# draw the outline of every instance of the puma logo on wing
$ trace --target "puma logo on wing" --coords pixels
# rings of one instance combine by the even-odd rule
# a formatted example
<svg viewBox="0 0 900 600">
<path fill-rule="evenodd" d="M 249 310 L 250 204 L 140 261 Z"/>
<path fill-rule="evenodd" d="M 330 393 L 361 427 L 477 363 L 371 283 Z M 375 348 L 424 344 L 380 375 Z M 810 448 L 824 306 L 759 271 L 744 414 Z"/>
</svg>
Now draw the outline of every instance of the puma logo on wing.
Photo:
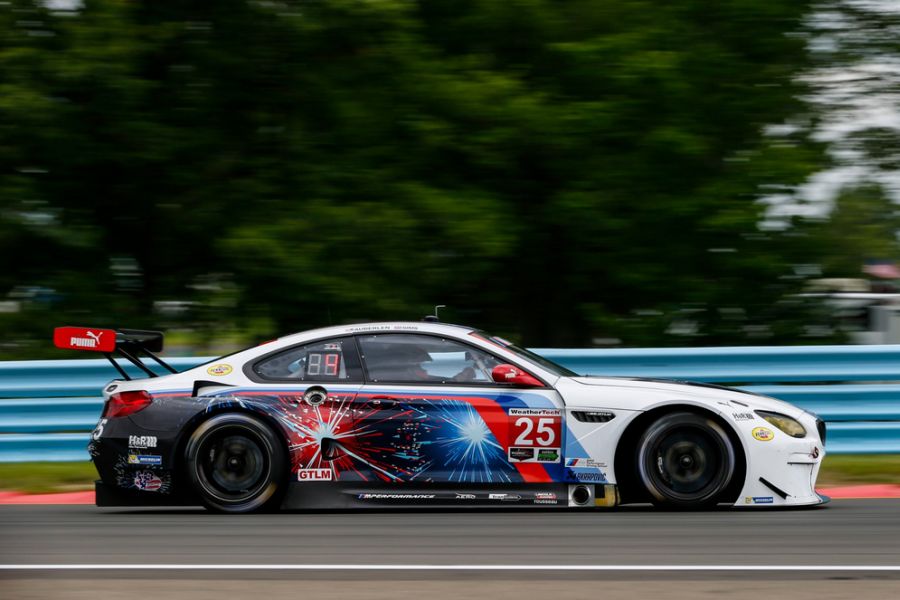
<svg viewBox="0 0 900 600">
<path fill-rule="evenodd" d="M 70 341 L 70 345 L 75 347 L 94 348 L 100 346 L 100 339 L 104 332 L 103 331 L 96 333 L 88 331 L 84 334 L 88 337 L 71 337 Z"/>
</svg>

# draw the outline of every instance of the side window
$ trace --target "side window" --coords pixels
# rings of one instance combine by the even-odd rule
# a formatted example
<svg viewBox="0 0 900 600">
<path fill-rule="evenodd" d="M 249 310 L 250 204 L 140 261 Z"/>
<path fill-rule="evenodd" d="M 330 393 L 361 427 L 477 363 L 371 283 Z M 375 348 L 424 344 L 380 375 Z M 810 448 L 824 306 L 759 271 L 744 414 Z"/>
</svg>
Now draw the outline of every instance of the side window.
<svg viewBox="0 0 900 600">
<path fill-rule="evenodd" d="M 362 381 L 355 345 L 352 338 L 339 338 L 330 340 L 320 341 L 301 346 L 296 346 L 264 358 L 253 366 L 253 370 L 260 378 L 273 380 L 318 381 L 324 382 L 333 381 Z"/>
<path fill-rule="evenodd" d="M 413 334 L 384 334 L 358 337 L 360 349 L 370 381 L 377 382 L 415 383 L 423 382 L 449 383 L 478 383 L 493 384 L 491 372 L 500 361 L 488 353 L 452 340 L 437 337 Z"/>
</svg>

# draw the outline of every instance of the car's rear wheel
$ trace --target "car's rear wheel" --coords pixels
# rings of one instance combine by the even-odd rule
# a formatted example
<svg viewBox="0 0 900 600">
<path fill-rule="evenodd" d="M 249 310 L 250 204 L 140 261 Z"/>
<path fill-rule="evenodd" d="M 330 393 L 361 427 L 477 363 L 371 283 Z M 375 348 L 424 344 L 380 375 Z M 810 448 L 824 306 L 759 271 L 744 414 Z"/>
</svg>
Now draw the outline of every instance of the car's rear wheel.
<svg viewBox="0 0 900 600">
<path fill-rule="evenodd" d="M 190 479 L 194 489 L 205 506 L 212 510 L 237 513 L 250 512 L 276 507 L 282 496 L 286 485 L 284 474 L 286 462 L 285 453 L 281 440 L 268 425 L 253 416 L 241 413 L 226 413 L 215 416 L 204 422 L 193 432 L 186 446 L 186 456 Z"/>
<path fill-rule="evenodd" d="M 689 412 L 676 412 L 663 415 L 656 420 L 643 432 L 638 441 L 636 462 L 638 479 L 651 497 L 654 504 L 673 508 L 686 509 L 704 508 L 716 504 L 729 486 L 735 471 L 736 459 L 733 444 L 725 430 L 715 421 L 710 418 Z"/>
</svg>

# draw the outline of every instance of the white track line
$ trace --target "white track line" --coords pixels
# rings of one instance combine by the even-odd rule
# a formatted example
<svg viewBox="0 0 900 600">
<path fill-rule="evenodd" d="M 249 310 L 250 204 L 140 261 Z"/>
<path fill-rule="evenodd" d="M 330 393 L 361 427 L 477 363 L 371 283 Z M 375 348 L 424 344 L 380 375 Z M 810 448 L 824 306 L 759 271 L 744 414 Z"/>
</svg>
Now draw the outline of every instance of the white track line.
<svg viewBox="0 0 900 600">
<path fill-rule="evenodd" d="M 60 570 L 64 571 L 87 570 L 126 570 L 145 571 L 168 570 L 190 571 L 199 570 L 243 570 L 266 571 L 286 570 L 297 571 L 485 571 L 739 571 L 822 572 L 841 571 L 864 572 L 900 572 L 900 565 L 545 565 L 469 565 L 463 564 L 447 565 L 407 564 L 228 564 L 211 564 L 0 564 L 0 570 Z"/>
</svg>

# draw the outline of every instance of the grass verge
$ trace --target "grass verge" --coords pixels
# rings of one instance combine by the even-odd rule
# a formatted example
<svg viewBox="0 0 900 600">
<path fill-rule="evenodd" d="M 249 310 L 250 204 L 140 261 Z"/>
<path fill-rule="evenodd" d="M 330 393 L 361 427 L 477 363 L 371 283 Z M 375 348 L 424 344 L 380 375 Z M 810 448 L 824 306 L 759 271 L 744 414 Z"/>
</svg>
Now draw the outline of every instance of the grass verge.
<svg viewBox="0 0 900 600">
<path fill-rule="evenodd" d="M 823 464 L 818 479 L 818 487 L 826 487 L 845 485 L 859 485 L 873 483 L 881 483 L 900 484 L 900 453 L 889 455 L 827 455 Z"/>
<path fill-rule="evenodd" d="M 39 462 L 35 463 L 0 463 L 0 490 L 30 493 L 44 493 L 89 490 L 93 489 L 93 483 L 98 477 L 95 469 L 91 462 L 60 463 Z M 817 482 L 819 487 L 829 487 L 875 483 L 900 484 L 900 455 L 827 455 Z"/>
<path fill-rule="evenodd" d="M 29 463 L 0 463 L 0 490 L 7 491 L 18 491 L 28 493 L 46 493 L 80 491 L 93 489 L 93 483 L 98 477 L 95 467 L 91 462 L 31 462 Z"/>
</svg>

